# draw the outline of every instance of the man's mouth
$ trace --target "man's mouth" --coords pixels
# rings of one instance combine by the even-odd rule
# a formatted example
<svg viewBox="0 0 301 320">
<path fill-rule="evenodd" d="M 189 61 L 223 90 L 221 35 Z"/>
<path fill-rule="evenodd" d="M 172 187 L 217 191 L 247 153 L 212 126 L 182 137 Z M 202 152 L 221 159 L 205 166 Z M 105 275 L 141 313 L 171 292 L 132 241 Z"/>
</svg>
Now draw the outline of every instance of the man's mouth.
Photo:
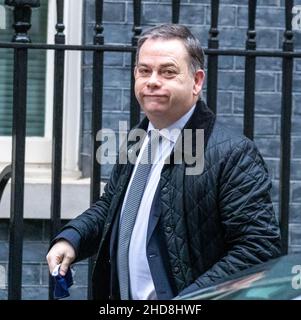
<svg viewBox="0 0 301 320">
<path fill-rule="evenodd" d="M 165 95 L 145 95 L 142 97 L 147 98 L 153 99 L 151 98 L 155 99 L 159 99 L 166 98 L 168 97 Z"/>
</svg>

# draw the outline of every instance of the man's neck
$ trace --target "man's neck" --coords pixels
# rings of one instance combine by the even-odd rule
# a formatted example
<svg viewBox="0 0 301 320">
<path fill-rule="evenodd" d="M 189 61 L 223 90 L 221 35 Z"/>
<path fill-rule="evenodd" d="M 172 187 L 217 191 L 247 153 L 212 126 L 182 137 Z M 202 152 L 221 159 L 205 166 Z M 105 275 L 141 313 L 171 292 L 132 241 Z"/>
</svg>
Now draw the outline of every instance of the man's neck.
<svg viewBox="0 0 301 320">
<path fill-rule="evenodd" d="M 175 121 L 167 123 L 163 126 L 158 126 L 157 123 L 152 123 L 154 122 L 150 120 L 148 128 L 148 130 L 155 129 L 161 130 L 164 129 L 171 130 L 176 128 L 182 130 L 193 113 L 196 105 L 193 105 L 188 111 Z"/>
<path fill-rule="evenodd" d="M 185 113 L 181 114 L 177 117 L 171 120 L 166 119 L 166 117 L 151 117 L 149 114 L 148 118 L 151 123 L 152 123 L 153 127 L 154 128 L 159 130 L 168 128 L 174 125 L 175 124 L 188 114 L 192 115 L 193 111 L 191 112 L 192 108 L 194 110 L 196 103 L 194 103 Z"/>
</svg>

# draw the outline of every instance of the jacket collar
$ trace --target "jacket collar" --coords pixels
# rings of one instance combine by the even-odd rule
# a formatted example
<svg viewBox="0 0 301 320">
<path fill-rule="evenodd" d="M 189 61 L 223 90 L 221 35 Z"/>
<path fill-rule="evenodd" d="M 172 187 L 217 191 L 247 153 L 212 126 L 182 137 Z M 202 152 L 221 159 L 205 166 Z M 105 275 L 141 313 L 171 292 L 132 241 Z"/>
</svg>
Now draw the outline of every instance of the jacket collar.
<svg viewBox="0 0 301 320">
<path fill-rule="evenodd" d="M 204 131 L 204 138 L 205 148 L 212 131 L 215 121 L 215 115 L 207 106 L 203 100 L 198 100 L 194 112 L 188 121 L 184 129 L 203 129 Z M 193 130 L 193 133 L 195 133 L 195 130 Z"/>
</svg>

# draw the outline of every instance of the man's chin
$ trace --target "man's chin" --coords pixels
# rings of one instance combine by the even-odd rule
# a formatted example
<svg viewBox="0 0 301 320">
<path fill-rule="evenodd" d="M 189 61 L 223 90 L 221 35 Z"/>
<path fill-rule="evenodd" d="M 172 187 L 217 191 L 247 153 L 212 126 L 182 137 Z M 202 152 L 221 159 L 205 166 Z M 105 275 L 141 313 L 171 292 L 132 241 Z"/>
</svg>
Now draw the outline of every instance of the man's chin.
<svg viewBox="0 0 301 320">
<path fill-rule="evenodd" d="M 148 105 L 144 105 L 143 109 L 146 114 L 160 115 L 166 113 L 166 112 L 168 108 L 166 105 L 152 104 L 146 104 Z"/>
</svg>

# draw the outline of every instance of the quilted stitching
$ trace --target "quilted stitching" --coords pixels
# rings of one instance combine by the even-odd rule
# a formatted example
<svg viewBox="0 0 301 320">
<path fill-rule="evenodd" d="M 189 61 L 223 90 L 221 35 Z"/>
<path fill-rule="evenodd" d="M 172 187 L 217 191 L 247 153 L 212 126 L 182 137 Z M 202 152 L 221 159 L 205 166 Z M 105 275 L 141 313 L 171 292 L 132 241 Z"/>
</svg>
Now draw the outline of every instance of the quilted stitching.
<svg viewBox="0 0 301 320">
<path fill-rule="evenodd" d="M 185 165 L 167 165 L 162 172 L 160 184 L 161 190 L 161 207 L 160 226 L 164 233 L 168 251 L 170 266 L 175 284 L 179 292 L 194 282 L 201 287 L 207 286 L 229 274 L 234 273 L 251 265 L 265 261 L 280 254 L 280 232 L 274 213 L 269 193 L 271 185 L 265 165 L 253 142 L 243 137 L 237 136 L 216 121 L 205 151 L 205 165 L 203 173 L 197 176 L 185 176 Z M 92 255 L 100 242 L 99 251 L 108 249 L 108 244 L 102 246 L 104 237 L 109 228 L 112 217 L 116 213 L 118 204 L 126 189 L 130 174 L 129 166 L 116 165 L 113 170 L 110 180 L 106 186 L 104 194 L 99 201 L 78 218 L 70 222 L 66 227 L 75 228 L 82 236 L 81 246 L 82 258 Z M 108 270 L 105 260 L 99 255 L 97 270 Z M 209 112 L 205 109 L 192 119 L 198 122 L 204 120 L 203 115 Z M 98 271 L 99 281 L 104 278 L 109 279 L 107 271 Z M 100 296 L 107 298 L 108 294 L 107 289 L 100 289 Z"/>
<path fill-rule="evenodd" d="M 173 274 L 179 292 L 195 280 L 200 286 L 208 285 L 224 276 L 279 255 L 280 251 L 280 243 L 279 230 L 275 217 L 269 195 L 271 185 L 264 162 L 253 142 L 244 137 L 235 136 L 221 125 L 217 121 L 209 140 L 205 154 L 205 165 L 204 172 L 198 176 L 184 176 L 184 166 L 176 165 L 164 173 L 161 182 L 166 191 L 162 195 L 162 226 L 172 225 L 173 233 L 165 234 L 167 243 L 172 271 L 174 266 L 180 266 L 182 271 Z"/>
</svg>

